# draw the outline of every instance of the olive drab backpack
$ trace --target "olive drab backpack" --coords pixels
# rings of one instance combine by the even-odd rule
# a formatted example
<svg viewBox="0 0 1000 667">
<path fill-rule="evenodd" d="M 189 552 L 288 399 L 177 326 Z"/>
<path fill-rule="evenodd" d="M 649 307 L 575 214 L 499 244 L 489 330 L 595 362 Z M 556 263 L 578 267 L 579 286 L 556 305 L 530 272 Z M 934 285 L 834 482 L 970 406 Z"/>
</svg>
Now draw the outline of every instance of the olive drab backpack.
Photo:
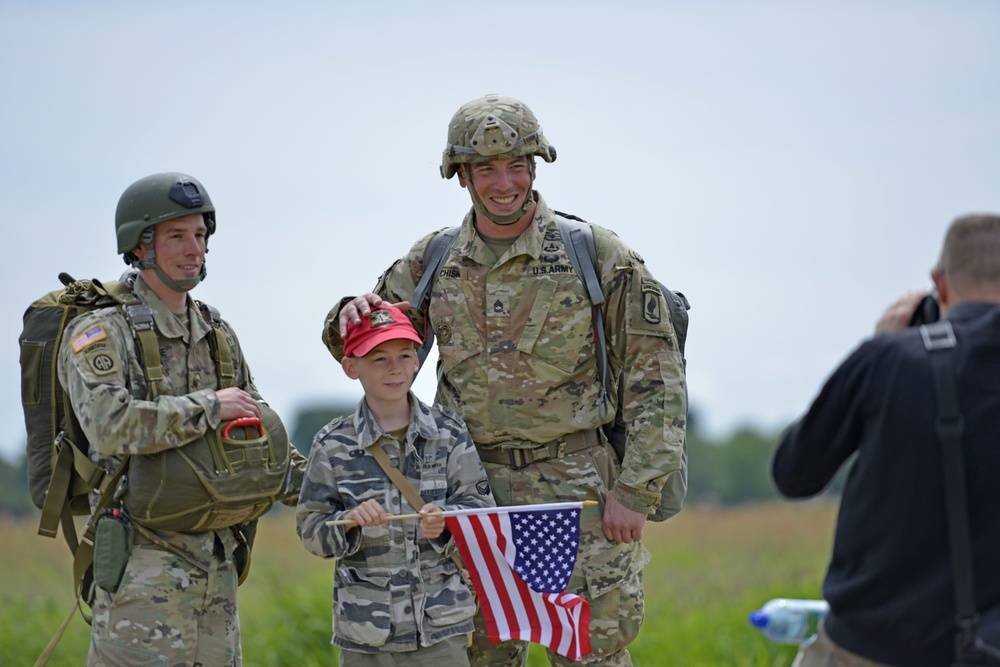
<svg viewBox="0 0 1000 667">
<path fill-rule="evenodd" d="M 58 277 L 65 287 L 38 298 L 25 311 L 20 339 L 21 393 L 27 436 L 28 483 L 34 504 L 42 510 L 38 534 L 54 538 L 62 526 L 64 538 L 74 555 L 74 579 L 76 598 L 90 604 L 93 578 L 94 538 L 99 515 L 119 503 L 137 527 L 192 532 L 231 527 L 239 539 L 253 534 L 253 520 L 265 513 L 285 491 L 292 448 L 280 419 L 266 404 L 260 403 L 263 418 L 252 423 L 235 420 L 186 445 L 149 456 L 125 456 L 111 476 L 89 459 L 90 447 L 57 374 L 58 351 L 68 324 L 81 315 L 99 308 L 118 307 L 131 328 L 147 385 L 146 400 L 162 393 L 164 374 L 151 309 L 132 292 L 131 285 L 122 281 L 75 280 L 63 272 Z M 204 318 L 212 324 L 213 334 L 207 338 L 219 378 L 219 389 L 236 385 L 232 353 L 217 310 L 198 302 Z M 249 564 L 249 542 L 244 539 L 246 553 L 238 554 L 241 584 Z M 80 536 L 77 532 L 73 515 L 91 516 Z M 98 494 L 94 512 L 89 501 L 93 493 Z M 57 640 L 72 616 L 71 612 L 53 643 Z"/>
<path fill-rule="evenodd" d="M 575 273 L 583 282 L 592 305 L 597 342 L 598 365 L 601 383 L 601 404 L 607 406 L 609 386 L 607 359 L 607 348 L 602 309 L 604 298 L 598 274 L 598 256 L 593 227 L 578 217 L 556 211 L 557 224 Z M 451 227 L 440 231 L 430 240 L 424 254 L 424 270 L 411 299 L 412 307 L 419 308 L 428 300 L 441 267 L 461 228 Z M 680 474 L 670 474 L 662 490 L 660 507 L 648 517 L 655 521 L 663 521 L 678 513 L 687 489 L 687 440 L 683 444 Z M 670 290 L 660 283 L 659 287 L 669 310 L 680 352 L 683 359 L 688 326 L 690 305 L 683 293 Z M 624 459 L 627 433 L 627 426 L 623 417 L 623 382 L 617 380 L 618 408 L 614 421 L 605 425 L 604 431 L 620 462 Z M 427 326 L 427 338 L 418 355 L 422 365 L 433 345 L 434 337 L 432 328 Z"/>
<path fill-rule="evenodd" d="M 94 539 L 97 521 L 102 509 L 110 507 L 115 487 L 124 471 L 125 462 L 116 474 L 110 477 L 89 459 L 89 444 L 58 379 L 57 368 L 58 351 L 66 328 L 73 319 L 91 310 L 114 306 L 145 307 L 124 282 L 77 281 L 67 274 L 60 272 L 59 277 L 65 288 L 47 293 L 28 306 L 23 317 L 23 328 L 20 338 L 21 397 L 27 435 L 26 447 L 29 489 L 33 502 L 42 511 L 38 534 L 55 539 L 61 525 L 64 538 L 73 556 L 74 605 L 36 664 L 44 666 L 78 607 L 87 622 L 92 620 L 79 601 L 90 604 L 93 579 Z M 140 343 L 158 350 L 153 332 L 150 327 L 142 336 L 135 332 Z M 78 536 L 73 515 L 91 515 L 82 533 Z M 98 510 L 91 513 L 90 494 L 99 490 Z M 145 314 L 135 310 L 137 317 Z"/>
<path fill-rule="evenodd" d="M 20 338 L 21 396 L 27 434 L 27 455 L 29 487 L 33 502 L 42 512 L 39 535 L 55 537 L 61 524 L 66 539 L 72 551 L 77 551 L 77 538 L 72 516 L 91 514 L 89 495 L 106 481 L 104 471 L 89 460 L 89 446 L 59 381 L 56 368 L 58 352 L 65 329 L 73 319 L 91 310 L 113 306 L 145 308 L 124 282 L 77 281 L 62 272 L 59 277 L 65 288 L 44 295 L 29 306 L 23 315 L 23 329 Z M 147 336 L 145 346 L 157 349 L 153 330 L 135 331 L 140 341 Z"/>
</svg>

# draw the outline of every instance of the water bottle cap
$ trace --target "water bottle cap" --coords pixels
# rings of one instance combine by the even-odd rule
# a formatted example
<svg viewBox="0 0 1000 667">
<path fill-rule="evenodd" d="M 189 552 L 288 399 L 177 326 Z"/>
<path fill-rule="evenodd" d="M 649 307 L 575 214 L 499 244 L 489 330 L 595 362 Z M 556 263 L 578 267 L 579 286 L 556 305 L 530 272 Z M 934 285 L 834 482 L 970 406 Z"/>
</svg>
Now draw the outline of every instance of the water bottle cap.
<svg viewBox="0 0 1000 667">
<path fill-rule="evenodd" d="M 757 628 L 765 628 L 768 624 L 769 619 L 767 613 L 761 610 L 757 610 L 750 614 L 749 619 L 750 624 Z"/>
</svg>

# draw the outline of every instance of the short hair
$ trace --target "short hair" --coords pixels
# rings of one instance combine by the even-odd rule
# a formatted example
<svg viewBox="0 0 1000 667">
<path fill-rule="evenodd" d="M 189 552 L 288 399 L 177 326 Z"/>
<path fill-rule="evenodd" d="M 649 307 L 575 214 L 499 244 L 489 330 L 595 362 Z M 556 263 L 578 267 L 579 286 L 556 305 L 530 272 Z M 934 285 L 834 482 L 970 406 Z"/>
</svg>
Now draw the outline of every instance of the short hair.
<svg viewBox="0 0 1000 667">
<path fill-rule="evenodd" d="M 939 263 L 939 267 L 956 287 L 963 289 L 983 285 L 1000 287 L 1000 216 L 989 214 L 972 214 L 957 218 L 950 226 L 946 234 Z"/>
</svg>

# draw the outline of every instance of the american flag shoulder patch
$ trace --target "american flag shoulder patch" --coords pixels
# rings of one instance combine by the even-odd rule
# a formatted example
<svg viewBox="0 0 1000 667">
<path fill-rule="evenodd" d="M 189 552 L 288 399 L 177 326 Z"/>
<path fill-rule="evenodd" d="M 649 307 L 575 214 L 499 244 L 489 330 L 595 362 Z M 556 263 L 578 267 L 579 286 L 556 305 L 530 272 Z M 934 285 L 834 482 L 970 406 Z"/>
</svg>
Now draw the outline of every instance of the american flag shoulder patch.
<svg viewBox="0 0 1000 667">
<path fill-rule="evenodd" d="M 78 353 L 90 345 L 107 338 L 107 334 L 102 324 L 96 324 L 74 338 L 70 343 L 75 353 Z"/>
</svg>

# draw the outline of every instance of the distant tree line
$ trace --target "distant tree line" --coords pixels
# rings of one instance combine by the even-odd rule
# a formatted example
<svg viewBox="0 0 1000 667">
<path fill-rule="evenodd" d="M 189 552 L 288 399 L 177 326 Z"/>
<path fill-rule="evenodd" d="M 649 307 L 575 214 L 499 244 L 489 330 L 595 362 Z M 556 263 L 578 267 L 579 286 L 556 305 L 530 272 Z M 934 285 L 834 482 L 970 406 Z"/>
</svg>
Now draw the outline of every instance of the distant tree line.
<svg viewBox="0 0 1000 667">
<path fill-rule="evenodd" d="M 697 410 L 692 410 L 688 425 L 689 470 L 688 477 L 689 488 L 685 505 L 713 505 L 725 507 L 746 503 L 779 499 L 770 479 L 769 465 L 781 433 L 762 433 L 750 427 L 739 429 L 725 440 L 714 441 L 702 436 Z M 23 516 L 38 512 L 31 502 L 27 484 L 27 461 L 23 455 L 14 464 L 0 457 L 0 514 Z M 334 417 L 350 414 L 355 408 L 354 404 L 305 407 L 299 410 L 290 433 L 293 442 L 304 455 L 308 455 L 314 434 Z M 843 471 L 827 492 L 835 494 L 842 489 Z"/>
</svg>

